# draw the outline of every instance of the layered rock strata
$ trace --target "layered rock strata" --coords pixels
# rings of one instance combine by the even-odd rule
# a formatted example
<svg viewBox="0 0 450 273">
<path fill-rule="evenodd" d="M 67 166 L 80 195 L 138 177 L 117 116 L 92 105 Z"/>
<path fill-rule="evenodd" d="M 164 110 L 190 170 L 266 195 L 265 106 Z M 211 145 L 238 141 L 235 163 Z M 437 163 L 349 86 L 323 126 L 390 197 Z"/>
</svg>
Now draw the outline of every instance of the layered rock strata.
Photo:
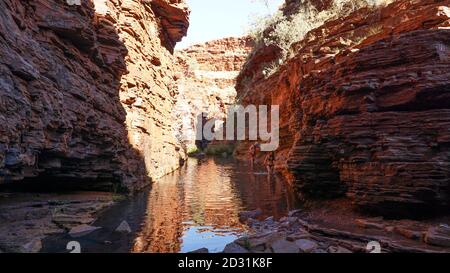
<svg viewBox="0 0 450 273">
<path fill-rule="evenodd" d="M 239 94 L 247 93 L 243 102 L 254 104 L 280 104 L 280 134 L 281 144 L 277 154 L 277 168 L 286 174 L 301 197 L 332 197 L 344 194 L 353 200 L 355 205 L 373 212 L 396 216 L 404 214 L 419 215 L 448 208 L 450 197 L 450 133 L 449 129 L 450 115 L 450 16 L 449 1 L 417 1 L 399 0 L 387 6 L 376 9 L 361 9 L 344 18 L 327 22 L 322 26 L 309 32 L 302 40 L 292 46 L 294 57 L 282 65 L 277 72 L 266 78 L 262 72 L 265 65 L 278 58 L 279 50 L 273 46 L 265 47 L 254 53 L 247 61 L 238 79 L 237 89 Z M 249 143 L 241 143 L 236 153 L 244 156 Z"/>
<path fill-rule="evenodd" d="M 66 183 L 71 180 L 76 180 L 75 184 L 101 187 L 116 183 L 131 191 L 147 185 L 151 178 L 157 178 L 177 168 L 184 157 L 184 153 L 174 135 L 172 109 L 175 103 L 176 88 L 173 84 L 173 57 L 170 52 L 175 44 L 186 32 L 189 11 L 181 1 L 145 1 L 81 0 L 79 4 L 61 0 L 50 1 L 46 0 L 30 1 L 7 0 L 0 2 L 0 94 L 0 183 L 20 181 L 26 179 Z"/>
<path fill-rule="evenodd" d="M 177 42 L 181 41 L 184 36 L 186 36 L 189 25 L 189 14 L 190 12 L 184 0 L 152 0 L 154 1 L 149 1 L 155 14 L 159 17 L 161 26 L 163 31 L 161 31 L 162 39 L 164 45 L 165 45 L 172 53 Z"/>
<path fill-rule="evenodd" d="M 228 108 L 236 102 L 236 89 L 235 91 L 236 78 L 247 56 L 251 49 L 252 44 L 248 38 L 226 38 L 201 44 L 194 45 L 186 49 L 176 51 L 176 53 L 179 71 L 177 79 L 178 95 L 176 110 L 179 117 L 178 127 L 180 132 L 180 137 L 184 142 L 188 148 L 195 145 L 196 132 L 198 123 L 198 115 L 205 113 L 205 119 L 225 120 Z"/>
</svg>

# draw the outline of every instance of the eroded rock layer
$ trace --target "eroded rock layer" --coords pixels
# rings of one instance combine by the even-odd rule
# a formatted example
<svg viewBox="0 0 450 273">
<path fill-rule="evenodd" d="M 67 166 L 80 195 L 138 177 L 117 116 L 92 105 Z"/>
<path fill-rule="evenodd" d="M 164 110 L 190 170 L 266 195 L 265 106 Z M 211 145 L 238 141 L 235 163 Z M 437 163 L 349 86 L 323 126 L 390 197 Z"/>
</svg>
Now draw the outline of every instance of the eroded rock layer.
<svg viewBox="0 0 450 273">
<path fill-rule="evenodd" d="M 235 91 L 236 78 L 247 56 L 251 49 L 251 43 L 248 38 L 226 38 L 192 46 L 176 52 L 178 67 L 180 71 L 177 80 L 178 92 L 179 92 L 176 109 L 179 116 L 178 123 L 181 138 L 188 147 L 195 144 L 196 131 L 198 120 L 198 115 L 205 113 L 208 119 L 222 120 L 226 118 L 226 114 L 229 106 L 235 103 L 236 97 L 236 89 Z"/>
<path fill-rule="evenodd" d="M 344 18 L 328 22 L 307 34 L 305 38 L 291 47 L 296 56 L 282 65 L 278 72 L 267 78 L 261 73 L 265 64 L 278 58 L 276 48 L 266 47 L 252 55 L 239 76 L 238 93 L 248 92 L 244 102 L 255 104 L 280 104 L 280 133 L 281 145 L 277 153 L 277 167 L 289 177 L 300 196 L 331 197 L 346 194 L 358 206 L 378 213 L 390 215 L 411 214 L 420 215 L 421 211 L 436 211 L 441 208 L 448 208 L 450 197 L 450 18 L 449 1 L 418 1 L 401 0 L 375 10 L 361 9 Z M 248 144 L 242 143 L 237 152 L 243 154 Z"/>
<path fill-rule="evenodd" d="M 143 1 L 149 3 L 150 2 L 155 14 L 159 16 L 161 25 L 163 29 L 162 33 L 162 39 L 166 47 L 172 52 L 177 42 L 181 41 L 184 36 L 186 36 L 189 25 L 189 14 L 190 12 L 184 0 L 153 0 L 151 1 Z"/>
<path fill-rule="evenodd" d="M 152 179 L 176 169 L 184 155 L 175 139 L 172 126 L 174 118 L 171 111 L 175 101 L 176 90 L 173 84 L 173 57 L 169 50 L 186 30 L 188 10 L 182 4 L 162 1 L 114 0 L 82 0 L 78 6 L 77 1 L 49 0 L 24 1 L 6 0 L 0 2 L 0 121 L 0 183 L 16 181 L 34 177 L 47 181 L 64 182 L 74 179 L 96 186 L 118 182 L 130 190 L 142 188 Z M 166 6 L 180 13 L 169 32 L 171 17 L 161 15 Z M 169 44 L 161 38 L 161 33 L 171 38 Z"/>
</svg>

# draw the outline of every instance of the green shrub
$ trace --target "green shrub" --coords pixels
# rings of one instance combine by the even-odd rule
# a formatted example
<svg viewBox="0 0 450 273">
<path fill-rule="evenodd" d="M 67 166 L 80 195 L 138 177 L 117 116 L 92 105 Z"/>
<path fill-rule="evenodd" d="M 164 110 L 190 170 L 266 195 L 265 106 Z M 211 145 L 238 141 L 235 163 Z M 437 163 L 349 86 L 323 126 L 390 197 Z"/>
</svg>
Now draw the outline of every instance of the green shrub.
<svg viewBox="0 0 450 273">
<path fill-rule="evenodd" d="M 333 0 L 329 9 L 321 11 L 319 11 L 311 4 L 309 0 L 297 0 L 300 2 L 299 9 L 294 15 L 287 17 L 280 11 L 271 16 L 258 17 L 253 20 L 248 31 L 248 35 L 255 41 L 255 45 L 254 50 L 258 50 L 262 46 L 267 46 L 273 44 L 278 46 L 282 51 L 281 59 L 269 63 L 263 71 L 264 75 L 267 77 L 276 72 L 280 64 L 292 56 L 291 47 L 294 43 L 302 40 L 309 31 L 322 25 L 327 21 L 347 16 L 354 11 L 364 7 L 374 7 L 392 2 L 392 0 Z"/>
<path fill-rule="evenodd" d="M 200 152 L 198 148 L 195 146 L 191 146 L 187 148 L 187 152 L 186 152 L 188 156 L 195 156 Z"/>
</svg>

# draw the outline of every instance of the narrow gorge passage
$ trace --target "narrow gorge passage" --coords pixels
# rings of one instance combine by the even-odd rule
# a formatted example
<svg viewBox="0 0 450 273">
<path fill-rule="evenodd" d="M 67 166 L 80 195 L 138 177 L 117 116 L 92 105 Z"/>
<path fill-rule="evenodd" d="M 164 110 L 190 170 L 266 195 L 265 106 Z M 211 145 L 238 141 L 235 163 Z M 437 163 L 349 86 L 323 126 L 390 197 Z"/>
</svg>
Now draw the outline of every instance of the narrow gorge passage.
<svg viewBox="0 0 450 273">
<path fill-rule="evenodd" d="M 450 0 L 282 0 L 247 2 L 231 18 L 210 17 L 213 8 L 201 0 L 1 0 L 0 5 L 0 237 L 0 253 L 68 253 L 72 251 L 110 253 L 342 253 L 394 252 L 450 253 Z M 262 13 L 244 34 L 242 25 L 232 38 L 225 34 L 240 21 L 247 20 L 254 8 Z M 221 12 L 229 12 L 233 5 L 220 2 Z"/>
</svg>

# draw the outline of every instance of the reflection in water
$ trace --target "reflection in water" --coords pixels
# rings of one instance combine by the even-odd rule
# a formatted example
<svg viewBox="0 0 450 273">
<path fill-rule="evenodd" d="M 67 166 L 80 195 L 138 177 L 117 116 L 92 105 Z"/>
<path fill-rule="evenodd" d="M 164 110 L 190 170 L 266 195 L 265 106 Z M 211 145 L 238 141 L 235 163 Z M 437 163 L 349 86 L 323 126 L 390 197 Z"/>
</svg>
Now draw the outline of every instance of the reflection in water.
<svg viewBox="0 0 450 273">
<path fill-rule="evenodd" d="M 218 159 L 206 159 L 202 160 L 190 159 L 182 169 L 157 181 L 153 185 L 148 198 L 147 215 L 136 237 L 132 252 L 188 252 L 204 247 L 208 248 L 212 252 L 222 251 L 224 246 L 246 231 L 246 227 L 238 221 L 238 213 L 245 210 L 262 209 L 265 216 L 269 215 L 279 217 L 284 216 L 293 204 L 293 199 L 282 181 L 276 177 L 269 177 L 266 173 L 259 170 L 254 173 L 249 173 L 249 167 L 242 163 Z"/>
</svg>

